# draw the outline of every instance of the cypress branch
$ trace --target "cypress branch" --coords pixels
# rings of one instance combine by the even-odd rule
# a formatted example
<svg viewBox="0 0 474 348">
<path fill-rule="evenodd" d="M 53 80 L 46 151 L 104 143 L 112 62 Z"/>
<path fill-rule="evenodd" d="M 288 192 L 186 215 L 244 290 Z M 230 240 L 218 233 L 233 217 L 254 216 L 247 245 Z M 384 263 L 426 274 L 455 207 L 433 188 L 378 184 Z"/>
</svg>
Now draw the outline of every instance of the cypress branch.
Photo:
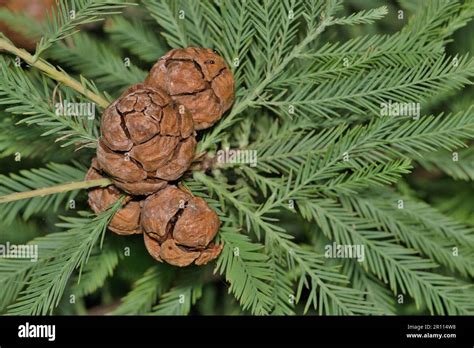
<svg viewBox="0 0 474 348">
<path fill-rule="evenodd" d="M 85 80 L 80 82 L 71 77 L 63 70 L 56 68 L 46 61 L 40 58 L 36 58 L 30 54 L 25 50 L 16 47 L 8 40 L 4 37 L 0 37 L 0 51 L 4 50 L 23 59 L 28 64 L 38 69 L 47 76 L 77 91 L 96 103 L 103 108 L 106 108 L 109 104 L 109 102 L 97 93 L 95 93 L 87 88 L 87 84 Z"/>
<path fill-rule="evenodd" d="M 453 41 L 453 34 L 469 37 L 474 10 L 472 2 L 438 0 L 414 4 L 400 0 L 400 5 L 414 14 L 400 31 L 387 15 L 386 7 L 353 12 L 342 0 L 221 1 L 145 0 L 141 6 L 144 11 L 126 11 L 120 16 L 111 17 L 101 31 L 87 32 L 80 24 L 93 22 L 131 5 L 121 1 L 75 0 L 62 4 L 45 26 L 3 9 L 0 18 L 34 40 L 43 35 L 34 57 L 0 37 L 0 50 L 23 59 L 32 69 L 14 68 L 12 59 L 1 58 L 0 101 L 3 119 L 0 125 L 0 155 L 8 167 L 9 155 L 20 153 L 25 160 L 20 168 L 55 157 L 60 163 L 0 176 L 0 200 L 1 240 L 38 243 L 41 251 L 38 263 L 0 259 L 0 310 L 16 314 L 65 313 L 59 301 L 68 290 L 80 296 L 96 293 L 100 299 L 109 296 L 109 283 L 132 285 L 112 314 L 182 315 L 191 313 L 262 314 L 376 315 L 406 313 L 473 314 L 471 278 L 473 266 L 472 149 L 468 146 L 474 137 L 472 102 L 467 88 L 472 84 L 474 60 L 460 52 L 473 50 L 469 42 Z M 67 231 L 36 238 L 45 230 L 51 230 L 58 210 L 73 199 L 85 205 L 86 195 L 78 195 L 79 189 L 109 185 L 109 180 L 82 182 L 86 169 L 74 162 L 89 163 L 99 136 L 99 122 L 78 117 L 59 117 L 51 108 L 58 99 L 76 102 L 91 100 L 104 109 L 110 101 L 99 90 L 114 96 L 130 84 L 141 81 L 153 63 L 168 49 L 192 45 L 216 49 L 224 58 L 235 76 L 236 100 L 231 110 L 211 129 L 203 131 L 193 168 L 178 186 L 204 199 L 219 215 L 222 225 L 219 241 L 225 244 L 220 258 L 206 266 L 180 270 L 138 256 L 120 260 L 123 251 L 113 243 L 97 248 L 113 211 L 97 216 L 81 213 L 60 226 Z M 257 167 L 236 163 L 223 164 L 211 159 L 218 150 L 229 148 L 258 151 Z M 320 251 L 330 243 L 363 245 L 365 261 L 329 259 Z M 388 102 L 420 102 L 422 111 L 416 119 L 380 115 L 381 103 Z M 399 304 L 396 300 L 401 293 L 415 299 L 416 310 Z M 139 276 L 128 276 L 122 266 L 136 265 Z M 57 62 L 90 80 L 78 78 L 56 66 Z M 223 290 L 230 290 L 217 311 L 215 305 Z M 122 64 L 126 54 L 132 58 L 129 68 Z M 436 171 L 436 176 L 423 180 L 426 171 Z M 76 17 L 67 15 L 69 9 L 76 9 Z M 402 199 L 404 210 L 393 206 Z M 379 20 L 383 20 L 384 34 L 380 34 Z M 71 146 L 85 151 L 71 153 Z M 453 150 L 460 158 L 452 162 Z"/>
</svg>

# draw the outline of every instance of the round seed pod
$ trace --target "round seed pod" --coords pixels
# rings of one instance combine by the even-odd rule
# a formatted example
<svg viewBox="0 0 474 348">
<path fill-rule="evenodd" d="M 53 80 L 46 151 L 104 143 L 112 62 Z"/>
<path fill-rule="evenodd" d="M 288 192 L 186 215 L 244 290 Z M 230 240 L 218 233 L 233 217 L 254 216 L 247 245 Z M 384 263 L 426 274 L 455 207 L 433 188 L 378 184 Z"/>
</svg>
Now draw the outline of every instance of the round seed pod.
<svg viewBox="0 0 474 348">
<path fill-rule="evenodd" d="M 97 150 L 97 159 L 102 170 L 112 177 L 116 186 L 131 194 L 138 195 L 148 195 L 166 186 L 166 182 L 178 179 L 189 167 L 193 159 L 196 145 L 195 135 L 192 117 L 184 106 L 176 104 L 163 90 L 141 84 L 137 84 L 130 88 L 104 111 L 101 122 L 101 136 Z"/>
<path fill-rule="evenodd" d="M 165 55 L 154 65 L 144 83 L 166 90 L 173 100 L 183 105 L 191 112 L 196 130 L 208 129 L 221 118 L 224 112 L 230 108 L 234 100 L 234 81 L 232 73 L 221 56 L 209 49 L 194 47 L 173 49 Z"/>
<path fill-rule="evenodd" d="M 170 185 L 145 199 L 142 205 L 141 224 L 145 234 L 145 245 L 151 256 L 160 262 L 164 261 L 170 264 L 181 267 L 189 265 L 193 262 L 198 265 L 203 265 L 216 258 L 222 250 L 222 245 L 216 245 L 211 242 L 219 231 L 220 221 L 218 215 L 207 204 L 202 198 L 193 196 L 189 193 Z"/>
<path fill-rule="evenodd" d="M 133 201 L 131 196 L 126 196 L 122 204 L 124 206 L 117 211 L 111 220 L 108 227 L 113 232 L 120 235 L 129 235 L 142 233 L 140 222 L 141 207 L 139 201 Z M 100 187 L 90 189 L 88 193 L 88 202 L 93 211 L 98 214 L 106 210 L 115 204 L 123 194 L 117 188 L 112 185 L 104 188 Z M 87 180 L 91 180 L 102 179 L 103 177 L 100 173 L 96 159 L 93 159 L 92 164 L 85 178 Z"/>
</svg>

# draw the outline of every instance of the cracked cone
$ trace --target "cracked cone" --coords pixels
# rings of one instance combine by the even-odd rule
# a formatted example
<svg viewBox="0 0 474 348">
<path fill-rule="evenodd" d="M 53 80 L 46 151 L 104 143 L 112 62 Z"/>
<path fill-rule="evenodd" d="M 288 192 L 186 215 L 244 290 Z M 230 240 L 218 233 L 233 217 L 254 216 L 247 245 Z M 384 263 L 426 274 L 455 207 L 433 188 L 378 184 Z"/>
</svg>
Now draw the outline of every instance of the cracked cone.
<svg viewBox="0 0 474 348">
<path fill-rule="evenodd" d="M 117 234 L 122 235 L 138 234 L 143 232 L 140 224 L 140 219 L 141 209 L 139 201 L 133 201 L 131 196 L 126 196 L 123 202 L 123 207 L 115 213 L 109 224 L 108 228 Z M 90 189 L 88 195 L 89 197 L 88 202 L 93 211 L 98 214 L 113 206 L 123 194 L 114 186 L 111 185 L 105 188 L 100 187 Z M 96 159 L 93 159 L 91 167 L 86 175 L 85 180 L 93 180 L 103 178 L 99 171 Z"/>
<path fill-rule="evenodd" d="M 221 118 L 224 112 L 230 108 L 234 100 L 234 81 L 232 73 L 221 56 L 209 49 L 192 47 L 181 49 L 174 49 L 158 60 L 151 70 L 144 84 L 165 89 L 175 101 L 185 106 L 191 113 L 194 121 L 195 129 L 199 130 L 209 128 Z"/>
<path fill-rule="evenodd" d="M 116 186 L 131 194 L 138 195 L 149 195 L 166 186 L 167 181 L 177 180 L 189 167 L 193 158 L 196 145 L 194 128 L 192 118 L 188 111 L 182 105 L 178 105 L 162 90 L 141 84 L 137 84 L 130 88 L 104 111 L 101 123 L 101 136 L 97 151 L 97 160 L 102 170 L 112 177 Z"/>
<path fill-rule="evenodd" d="M 144 239 L 146 247 L 152 257 L 159 261 L 164 261 L 173 265 L 183 267 L 192 264 L 203 265 L 216 258 L 222 250 L 222 245 L 217 245 L 212 242 L 219 230 L 220 222 L 218 215 L 202 198 L 193 196 L 189 193 L 183 191 L 174 186 L 167 186 L 166 188 L 149 197 L 143 202 L 141 220 L 141 224 L 145 234 Z"/>
</svg>

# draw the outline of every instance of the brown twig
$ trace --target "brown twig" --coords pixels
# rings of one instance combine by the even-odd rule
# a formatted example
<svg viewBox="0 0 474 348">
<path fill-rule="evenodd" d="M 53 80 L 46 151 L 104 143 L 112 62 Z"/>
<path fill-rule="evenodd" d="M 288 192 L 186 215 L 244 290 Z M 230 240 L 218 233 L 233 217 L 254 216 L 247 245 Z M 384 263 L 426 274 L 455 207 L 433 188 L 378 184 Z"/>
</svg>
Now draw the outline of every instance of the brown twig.
<svg viewBox="0 0 474 348">
<path fill-rule="evenodd" d="M 46 61 L 40 58 L 36 59 L 30 53 L 23 49 L 18 48 L 5 38 L 0 37 L 0 50 L 4 50 L 17 56 L 24 60 L 29 65 L 40 70 L 46 75 L 59 82 L 79 92 L 103 108 L 107 107 L 109 103 L 106 99 L 99 95 L 94 93 L 86 88 L 81 83 L 64 72 L 56 68 Z"/>
<path fill-rule="evenodd" d="M 58 185 L 50 187 L 38 189 L 30 191 L 22 192 L 18 192 L 2 196 L 0 196 L 0 204 L 30 198 L 64 192 L 72 191 L 80 189 L 85 189 L 99 186 L 104 187 L 110 185 L 112 182 L 108 179 L 99 179 L 95 180 L 92 180 L 76 182 Z"/>
</svg>

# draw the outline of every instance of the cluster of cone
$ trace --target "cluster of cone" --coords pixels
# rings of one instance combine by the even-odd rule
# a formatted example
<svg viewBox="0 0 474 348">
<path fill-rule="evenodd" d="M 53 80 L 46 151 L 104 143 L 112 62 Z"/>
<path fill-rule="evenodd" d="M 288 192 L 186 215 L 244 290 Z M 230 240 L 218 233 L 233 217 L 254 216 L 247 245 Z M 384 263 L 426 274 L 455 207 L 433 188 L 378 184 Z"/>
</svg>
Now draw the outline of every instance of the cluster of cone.
<svg viewBox="0 0 474 348">
<path fill-rule="evenodd" d="M 202 265 L 217 257 L 222 249 L 222 245 L 212 243 L 221 225 L 218 215 L 203 199 L 175 186 L 176 182 L 190 167 L 194 157 L 196 145 L 196 131 L 210 127 L 222 117 L 223 113 L 229 109 L 234 99 L 234 82 L 232 74 L 221 56 L 209 49 L 191 47 L 183 49 L 174 49 L 158 60 L 143 83 L 132 86 L 105 110 L 101 120 L 101 134 L 96 155 L 85 179 L 89 180 L 107 177 L 113 181 L 113 186 L 89 189 L 89 204 L 96 214 L 104 211 L 124 196 L 121 209 L 116 213 L 109 224 L 109 230 L 121 235 L 143 234 L 146 248 L 152 257 L 159 261 L 182 267 L 192 264 Z"/>
</svg>

